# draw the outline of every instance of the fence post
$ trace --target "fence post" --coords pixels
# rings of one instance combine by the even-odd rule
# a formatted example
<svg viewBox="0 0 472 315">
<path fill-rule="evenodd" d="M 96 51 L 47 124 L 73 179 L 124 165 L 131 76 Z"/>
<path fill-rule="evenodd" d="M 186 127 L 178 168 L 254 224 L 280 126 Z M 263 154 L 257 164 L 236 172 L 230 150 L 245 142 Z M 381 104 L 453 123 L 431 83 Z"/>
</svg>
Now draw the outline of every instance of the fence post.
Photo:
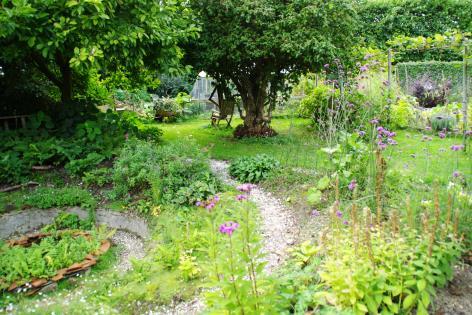
<svg viewBox="0 0 472 315">
<path fill-rule="evenodd" d="M 469 41 L 465 40 L 464 45 L 463 66 L 463 108 L 462 106 L 463 112 L 463 142 L 464 148 L 466 145 L 466 132 L 468 129 L 467 122 L 468 124 L 468 68 L 468 42 Z"/>
<path fill-rule="evenodd" d="M 392 75 L 392 54 L 391 49 L 388 49 L 388 86 L 390 90 L 391 85 Z"/>
</svg>

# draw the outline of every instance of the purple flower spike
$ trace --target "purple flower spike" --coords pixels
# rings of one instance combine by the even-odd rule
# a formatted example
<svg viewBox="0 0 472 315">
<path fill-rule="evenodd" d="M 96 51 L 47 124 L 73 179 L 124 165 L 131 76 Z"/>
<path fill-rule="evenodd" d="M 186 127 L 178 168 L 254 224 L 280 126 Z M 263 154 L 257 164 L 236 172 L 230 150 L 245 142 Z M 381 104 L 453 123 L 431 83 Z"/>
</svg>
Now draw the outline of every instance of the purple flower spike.
<svg viewBox="0 0 472 315">
<path fill-rule="evenodd" d="M 366 133 L 364 132 L 366 131 L 359 131 L 358 133 L 359 137 L 364 137 Z"/>
<path fill-rule="evenodd" d="M 453 172 L 453 177 L 456 178 L 460 176 L 462 174 L 460 172 L 456 171 Z"/>
<path fill-rule="evenodd" d="M 247 198 L 247 195 L 241 194 L 236 196 L 236 200 L 239 201 L 247 200 L 248 196 Z"/>
<path fill-rule="evenodd" d="M 370 123 L 373 125 L 375 125 L 379 123 L 379 120 L 377 118 L 373 118 L 375 119 L 370 120 Z"/>
<path fill-rule="evenodd" d="M 201 201 L 197 201 L 195 205 L 198 207 L 202 206 L 202 202 Z"/>
<path fill-rule="evenodd" d="M 337 210 L 339 211 L 336 211 L 336 215 L 338 218 L 342 218 L 343 215 L 341 211 Z"/>
<path fill-rule="evenodd" d="M 360 67 L 360 71 L 362 72 L 366 72 L 368 70 L 368 66 L 366 65 L 364 65 Z"/>
<path fill-rule="evenodd" d="M 210 202 L 206 207 L 206 209 L 210 210 L 214 208 L 215 207 L 215 203 L 214 202 Z"/>
<path fill-rule="evenodd" d="M 349 224 L 347 220 L 344 220 L 343 223 L 344 225 L 348 225 Z"/>
<path fill-rule="evenodd" d="M 220 233 L 225 234 L 229 236 L 231 236 L 234 231 L 239 227 L 239 224 L 235 222 L 231 221 L 230 221 L 220 225 L 219 230 Z"/>
<path fill-rule="evenodd" d="M 438 138 L 444 139 L 446 136 L 447 135 L 443 132 L 439 132 L 438 136 L 440 137 Z"/>
<path fill-rule="evenodd" d="M 214 201 L 217 202 L 221 199 L 220 198 L 218 195 L 215 195 L 213 198 Z"/>
<path fill-rule="evenodd" d="M 348 188 L 351 191 L 355 191 L 353 190 L 357 187 L 357 183 L 355 179 L 354 179 L 349 183 Z"/>
</svg>

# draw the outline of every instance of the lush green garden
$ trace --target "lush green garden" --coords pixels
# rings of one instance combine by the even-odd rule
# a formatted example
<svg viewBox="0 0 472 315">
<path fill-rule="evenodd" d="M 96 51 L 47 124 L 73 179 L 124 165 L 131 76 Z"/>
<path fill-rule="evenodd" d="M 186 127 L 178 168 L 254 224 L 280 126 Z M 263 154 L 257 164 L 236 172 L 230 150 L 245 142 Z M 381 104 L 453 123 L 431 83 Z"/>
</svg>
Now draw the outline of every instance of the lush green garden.
<svg viewBox="0 0 472 315">
<path fill-rule="evenodd" d="M 472 279 L 472 131 L 471 28 L 470 1 L 343 0 L 257 1 L 54 1 L 0 1 L 0 302 L 0 314 L 455 314 L 472 312 L 472 293 L 466 279 Z M 200 92 L 204 79 L 208 86 Z"/>
</svg>

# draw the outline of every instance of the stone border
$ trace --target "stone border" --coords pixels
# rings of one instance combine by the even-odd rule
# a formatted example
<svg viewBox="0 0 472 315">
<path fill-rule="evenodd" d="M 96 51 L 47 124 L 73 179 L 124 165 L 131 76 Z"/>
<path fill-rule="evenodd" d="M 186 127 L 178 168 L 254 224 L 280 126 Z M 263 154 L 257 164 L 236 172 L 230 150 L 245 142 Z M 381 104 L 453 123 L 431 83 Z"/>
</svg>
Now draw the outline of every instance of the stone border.
<svg viewBox="0 0 472 315">
<path fill-rule="evenodd" d="M 76 214 L 82 219 L 88 218 L 88 211 L 78 207 L 71 207 L 73 208 L 61 209 L 29 209 L 18 211 L 12 211 L 0 216 L 0 239 L 8 239 L 16 235 L 21 235 L 40 228 L 45 225 L 51 224 L 56 216 L 62 211 Z M 99 209 L 95 211 L 95 221 L 98 225 L 103 224 L 111 228 L 128 231 L 144 239 L 148 239 L 150 235 L 147 224 L 145 220 L 130 214 L 112 211 L 105 209 Z"/>
</svg>

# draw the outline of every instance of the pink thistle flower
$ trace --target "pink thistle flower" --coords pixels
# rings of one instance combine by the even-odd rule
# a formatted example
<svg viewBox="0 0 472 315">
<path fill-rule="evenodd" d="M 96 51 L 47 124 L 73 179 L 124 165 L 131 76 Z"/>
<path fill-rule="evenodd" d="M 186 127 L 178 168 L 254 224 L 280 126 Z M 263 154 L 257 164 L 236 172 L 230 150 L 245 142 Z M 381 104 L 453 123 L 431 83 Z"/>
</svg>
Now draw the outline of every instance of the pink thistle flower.
<svg viewBox="0 0 472 315">
<path fill-rule="evenodd" d="M 220 233 L 225 234 L 229 236 L 231 236 L 235 230 L 239 227 L 239 224 L 235 222 L 231 221 L 229 221 L 225 223 L 221 225 L 220 224 L 219 231 Z"/>
<path fill-rule="evenodd" d="M 239 201 L 247 200 L 248 198 L 248 196 L 243 194 L 240 194 L 236 196 L 236 200 Z"/>
</svg>

